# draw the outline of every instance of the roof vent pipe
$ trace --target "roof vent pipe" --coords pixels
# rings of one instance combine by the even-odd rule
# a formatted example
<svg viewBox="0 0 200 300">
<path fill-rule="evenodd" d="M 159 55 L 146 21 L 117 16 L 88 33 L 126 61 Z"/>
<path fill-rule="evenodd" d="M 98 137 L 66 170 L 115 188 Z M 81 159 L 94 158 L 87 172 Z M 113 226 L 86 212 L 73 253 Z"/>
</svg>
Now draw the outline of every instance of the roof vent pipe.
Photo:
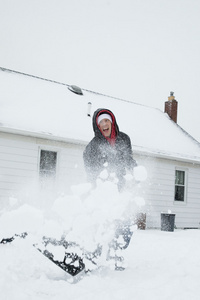
<svg viewBox="0 0 200 300">
<path fill-rule="evenodd" d="M 72 85 L 68 87 L 69 90 L 79 95 L 83 95 L 83 93 L 80 87 L 73 85 Z"/>
<path fill-rule="evenodd" d="M 87 116 L 91 117 L 91 111 L 92 103 L 90 102 L 88 102 L 87 111 Z"/>
</svg>

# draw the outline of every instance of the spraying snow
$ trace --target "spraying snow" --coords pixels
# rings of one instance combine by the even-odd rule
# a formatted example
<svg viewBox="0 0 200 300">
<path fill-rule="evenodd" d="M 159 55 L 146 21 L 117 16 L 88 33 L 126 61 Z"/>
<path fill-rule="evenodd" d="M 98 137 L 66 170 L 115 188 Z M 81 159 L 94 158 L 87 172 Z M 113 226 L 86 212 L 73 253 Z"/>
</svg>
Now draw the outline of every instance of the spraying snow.
<svg viewBox="0 0 200 300">
<path fill-rule="evenodd" d="M 32 205 L 28 205 L 15 198 L 10 198 L 10 204 L 6 211 L 1 211 L 0 222 L 0 239 L 18 233 L 30 231 L 26 239 L 17 239 L 12 243 L 0 246 L 0 275 L 1 299 L 28 300 L 28 299 L 49 300 L 72 298 L 81 300 L 118 299 L 129 299 L 133 297 L 138 300 L 143 299 L 198 299 L 200 291 L 199 285 L 200 267 L 198 257 L 200 249 L 196 242 L 199 237 L 199 230 L 182 231 L 177 230 L 173 233 L 150 230 L 135 231 L 129 246 L 123 254 L 128 265 L 126 270 L 118 273 L 110 268 L 86 277 L 76 285 L 70 285 L 66 281 L 68 275 L 38 252 L 32 245 L 41 239 L 42 235 L 52 236 L 59 239 L 65 230 L 66 238 L 78 239 L 79 243 L 83 242 L 83 246 L 90 250 L 95 249 L 97 242 L 106 247 L 113 236 L 107 226 L 113 224 L 114 219 L 123 220 L 129 216 L 133 216 L 145 204 L 143 198 L 128 191 L 119 194 L 115 183 L 99 180 L 95 189 L 88 184 L 82 184 L 72 187 L 72 194 L 58 197 L 48 211 L 36 208 Z M 54 251 L 55 258 L 63 257 L 63 247 L 54 247 L 50 244 L 48 249 Z M 127 175 L 127 179 L 131 182 L 132 177 Z M 104 256 L 101 263 L 105 262 Z"/>
<path fill-rule="evenodd" d="M 111 177 L 111 181 L 107 180 L 106 168 L 100 175 L 95 188 L 87 183 L 72 186 L 70 194 L 57 197 L 48 211 L 35 208 L 34 206 L 22 203 L 16 199 L 11 198 L 9 209 L 4 213 L 0 219 L 0 239 L 24 232 L 34 235 L 35 241 L 39 242 L 43 236 L 51 237 L 60 240 L 64 235 L 66 241 L 78 243 L 84 251 L 88 251 L 92 252 L 96 251 L 97 247 L 102 247 L 104 255 L 104 261 L 102 261 L 102 254 L 100 265 L 107 264 L 106 259 L 109 246 L 113 241 L 118 224 L 122 224 L 128 221 L 132 232 L 136 230 L 134 226 L 137 212 L 141 206 L 145 204 L 141 197 L 134 197 L 133 193 L 127 190 L 123 192 L 119 193 L 117 186 L 117 180 L 114 173 Z M 63 249 L 56 248 L 56 253 L 63 255 Z M 118 237 L 120 242 L 120 234 Z M 129 176 L 129 181 L 132 179 Z"/>
<path fill-rule="evenodd" d="M 88 182 L 72 186 L 70 194 L 58 196 L 47 209 L 40 209 L 32 203 L 27 204 L 20 199 L 10 197 L 10 203 L 6 210 L 2 211 L 0 217 L 0 240 L 7 237 L 27 231 L 28 235 L 25 240 L 20 238 L 9 244 L 0 245 L 0 252 L 1 268 L 0 273 L 1 299 L 28 299 L 64 299 L 68 298 L 88 300 L 93 299 L 129 299 L 133 297 L 138 300 L 143 299 L 198 299 L 200 290 L 198 281 L 200 267 L 197 263 L 199 248 L 196 241 L 199 236 L 199 231 L 176 231 L 172 233 L 148 230 L 144 231 L 136 231 L 136 226 L 131 226 L 134 233 L 129 246 L 123 253 L 127 266 L 126 270 L 119 273 L 113 270 L 112 266 L 106 259 L 107 251 L 115 233 L 115 222 L 124 222 L 124 220 L 132 220 L 134 225 L 136 215 L 145 207 L 145 201 L 142 195 L 133 192 L 138 189 L 138 180 L 145 180 L 147 176 L 146 171 L 143 167 L 138 167 L 134 174 L 135 178 L 130 174 L 126 175 L 127 186 L 131 188 L 119 193 L 115 176 L 108 181 L 105 170 L 100 176 L 94 189 Z M 64 233 L 66 240 L 75 241 L 88 251 L 95 251 L 98 244 L 104 248 L 97 264 L 106 267 L 99 272 L 86 275 L 82 281 L 75 285 L 69 285 L 69 276 L 37 251 L 32 245 L 40 242 L 43 235 L 54 238 L 59 240 Z M 54 258 L 60 260 L 65 255 L 63 247 L 49 244 L 48 250 L 54 252 Z M 117 241 L 123 245 L 124 241 L 121 235 Z M 88 261 L 86 267 L 92 269 L 93 265 Z M 77 246 L 76 252 L 82 256 L 81 250 Z M 191 250 L 193 254 L 188 256 Z"/>
</svg>

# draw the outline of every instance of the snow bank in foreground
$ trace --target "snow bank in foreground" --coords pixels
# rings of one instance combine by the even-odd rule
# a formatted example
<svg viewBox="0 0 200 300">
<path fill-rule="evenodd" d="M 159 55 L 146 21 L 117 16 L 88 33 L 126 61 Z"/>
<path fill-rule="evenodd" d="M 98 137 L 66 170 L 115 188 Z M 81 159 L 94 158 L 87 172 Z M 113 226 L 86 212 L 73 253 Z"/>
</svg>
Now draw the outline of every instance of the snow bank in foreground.
<svg viewBox="0 0 200 300">
<path fill-rule="evenodd" d="M 138 231 L 133 236 L 130 246 L 124 253 L 125 258 L 128 262 L 128 266 L 124 272 L 118 272 L 110 270 L 104 272 L 93 274 L 84 278 L 76 285 L 72 285 L 66 282 L 67 276 L 63 271 L 38 252 L 31 244 L 33 237 L 31 236 L 27 239 L 18 239 L 13 243 L 5 245 L 0 245 L 0 280 L 1 300 L 6 300 L 10 299 L 17 300 L 64 300 L 68 299 L 85 300 L 126 300 L 130 299 L 141 300 L 148 299 L 161 300 L 186 300 L 190 299 L 195 300 L 199 300 L 200 288 L 199 282 L 200 274 L 200 262 L 199 258 L 200 248 L 200 244 L 197 242 L 200 238 L 200 230 L 194 230 L 166 232 L 155 230 Z"/>
</svg>

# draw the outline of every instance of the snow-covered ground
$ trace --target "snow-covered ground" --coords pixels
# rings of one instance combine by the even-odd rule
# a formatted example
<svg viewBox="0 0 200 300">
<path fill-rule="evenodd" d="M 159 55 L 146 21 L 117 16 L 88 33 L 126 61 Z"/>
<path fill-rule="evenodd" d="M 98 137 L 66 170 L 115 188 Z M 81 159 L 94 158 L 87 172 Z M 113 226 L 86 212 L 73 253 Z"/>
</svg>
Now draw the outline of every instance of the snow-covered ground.
<svg viewBox="0 0 200 300">
<path fill-rule="evenodd" d="M 84 278 L 76 284 L 71 284 L 66 281 L 66 274 L 60 269 L 43 256 L 25 240 L 20 240 L 16 241 L 12 244 L 0 245 L 0 276 L 1 300 L 11 299 L 28 300 L 34 299 L 39 299 L 43 300 L 48 299 L 71 299 L 98 300 L 147 299 L 173 299 L 190 300 L 199 299 L 200 291 L 199 279 L 200 277 L 200 262 L 199 258 L 200 248 L 200 230 L 194 230 L 167 232 L 156 230 L 138 230 L 134 235 L 131 243 L 129 247 L 124 253 L 128 266 L 125 271 L 121 272 L 109 270 L 103 273 L 93 274 Z"/>
<path fill-rule="evenodd" d="M 86 248 L 92 249 L 98 241 L 105 245 L 110 240 L 108 225 L 116 218 L 121 218 L 128 209 L 136 212 L 139 206 L 144 204 L 141 199 L 136 201 L 127 193 L 118 194 L 110 183 L 100 183 L 96 190 L 91 190 L 88 184 L 72 188 L 72 195 L 67 195 L 57 198 L 51 208 L 45 211 L 33 205 L 22 203 L 17 199 L 10 199 L 10 205 L 0 214 L 0 239 L 10 237 L 15 233 L 28 232 L 26 239 L 16 238 L 12 243 L 0 244 L 0 300 L 24 300 L 39 299 L 43 300 L 64 299 L 104 300 L 149 299 L 191 300 L 199 299 L 200 291 L 199 279 L 200 275 L 200 262 L 199 258 L 200 248 L 200 230 L 177 230 L 170 232 L 149 229 L 143 230 L 135 230 L 130 245 L 123 253 L 127 266 L 124 271 L 115 271 L 103 262 L 104 268 L 86 275 L 76 284 L 68 283 L 69 276 L 44 256 L 32 245 L 40 240 L 43 234 L 54 237 L 59 238 L 64 229 L 71 228 L 67 233 L 67 237 L 73 237 L 84 243 Z"/>
</svg>

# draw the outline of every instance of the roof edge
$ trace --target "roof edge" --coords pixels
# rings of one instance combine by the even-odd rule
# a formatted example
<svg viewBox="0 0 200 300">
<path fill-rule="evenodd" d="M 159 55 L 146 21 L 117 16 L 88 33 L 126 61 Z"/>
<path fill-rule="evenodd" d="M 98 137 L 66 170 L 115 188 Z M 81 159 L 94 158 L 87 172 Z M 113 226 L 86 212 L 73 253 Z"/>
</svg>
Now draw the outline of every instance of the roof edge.
<svg viewBox="0 0 200 300">
<path fill-rule="evenodd" d="M 186 162 L 198 164 L 200 165 L 200 157 L 194 156 L 195 157 L 187 156 L 184 154 L 174 153 L 168 154 L 170 153 L 162 153 L 153 149 L 143 148 L 143 149 L 136 146 L 135 148 L 133 145 L 133 151 L 135 154 L 147 156 L 158 158 L 161 158 L 176 161 Z"/>
<path fill-rule="evenodd" d="M 53 134 L 45 132 L 34 132 L 18 129 L 7 127 L 0 127 L 0 132 L 5 133 L 11 134 L 15 134 L 19 136 L 23 136 L 27 137 L 38 138 L 46 140 L 50 140 L 56 142 L 63 142 L 78 145 L 86 146 L 88 143 L 88 141 L 75 139 L 66 138 L 61 136 L 54 136 Z M 187 162 L 198 164 L 200 164 L 200 157 L 196 157 L 196 156 L 192 157 L 176 153 L 170 153 L 172 154 L 158 152 L 154 149 L 150 149 L 133 145 L 132 147 L 135 154 L 153 157 L 158 158 L 162 158 L 170 160 L 178 161 Z"/>
<path fill-rule="evenodd" d="M 57 142 L 64 142 L 72 144 L 83 145 L 87 145 L 87 142 L 82 140 L 66 138 L 61 136 L 54 136 L 53 134 L 46 132 L 37 132 L 27 131 L 19 129 L 6 127 L 0 127 L 0 132 L 5 133 L 12 134 L 20 136 L 30 137 L 35 138 L 39 138 L 47 140 L 51 140 Z"/>
</svg>

